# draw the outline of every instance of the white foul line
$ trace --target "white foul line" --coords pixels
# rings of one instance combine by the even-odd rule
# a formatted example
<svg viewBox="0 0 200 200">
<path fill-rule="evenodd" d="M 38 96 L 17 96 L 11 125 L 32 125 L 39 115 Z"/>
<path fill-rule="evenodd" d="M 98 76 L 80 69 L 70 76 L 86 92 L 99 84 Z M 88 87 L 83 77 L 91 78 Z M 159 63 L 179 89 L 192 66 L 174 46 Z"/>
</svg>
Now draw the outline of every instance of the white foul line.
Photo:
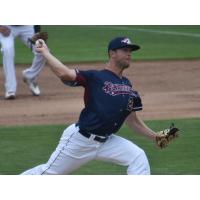
<svg viewBox="0 0 200 200">
<path fill-rule="evenodd" d="M 121 27 L 113 26 L 109 28 L 113 28 L 119 30 L 128 30 L 137 31 L 146 32 L 160 34 L 175 35 L 183 36 L 192 37 L 200 37 L 200 34 L 190 33 L 183 32 L 169 31 L 164 31 L 152 29 L 135 28 L 133 27 Z"/>
</svg>

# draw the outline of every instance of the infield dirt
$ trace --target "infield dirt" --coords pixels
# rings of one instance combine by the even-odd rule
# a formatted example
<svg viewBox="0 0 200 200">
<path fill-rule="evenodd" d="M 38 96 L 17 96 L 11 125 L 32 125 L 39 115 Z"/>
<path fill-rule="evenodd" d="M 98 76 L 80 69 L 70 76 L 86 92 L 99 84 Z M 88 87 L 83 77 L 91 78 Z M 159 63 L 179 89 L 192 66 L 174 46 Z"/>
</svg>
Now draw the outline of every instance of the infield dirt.
<svg viewBox="0 0 200 200">
<path fill-rule="evenodd" d="M 132 63 L 130 68 L 124 72 L 132 82 L 135 89 L 139 91 L 143 101 L 143 111 L 138 114 L 144 119 L 168 119 L 181 118 L 200 117 L 200 60 L 185 60 L 181 61 L 137 61 Z M 1 66 L 0 71 L 0 125 L 19 125 L 42 124 L 68 124 L 77 121 L 81 110 L 84 106 L 83 99 L 84 88 L 80 87 L 72 88 L 64 85 L 50 70 L 47 65 L 40 74 L 38 82 L 42 91 L 42 95 L 38 97 L 32 96 L 27 86 L 23 83 L 21 71 L 27 66 L 21 65 L 16 67 L 18 83 L 17 98 L 14 100 L 4 100 L 4 83 L 3 70 Z M 70 64 L 69 67 L 76 67 L 83 70 L 90 69 L 103 69 L 106 63 L 86 63 L 84 64 Z"/>
</svg>

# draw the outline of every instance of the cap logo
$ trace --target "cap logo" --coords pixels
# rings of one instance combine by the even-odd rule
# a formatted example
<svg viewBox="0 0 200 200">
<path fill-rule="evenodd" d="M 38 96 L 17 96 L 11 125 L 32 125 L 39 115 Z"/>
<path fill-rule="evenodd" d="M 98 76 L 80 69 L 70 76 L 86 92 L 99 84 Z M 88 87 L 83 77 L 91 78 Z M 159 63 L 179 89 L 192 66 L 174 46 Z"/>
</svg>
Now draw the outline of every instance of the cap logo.
<svg viewBox="0 0 200 200">
<path fill-rule="evenodd" d="M 127 44 L 132 44 L 129 38 L 126 38 L 121 41 L 121 42 Z"/>
</svg>

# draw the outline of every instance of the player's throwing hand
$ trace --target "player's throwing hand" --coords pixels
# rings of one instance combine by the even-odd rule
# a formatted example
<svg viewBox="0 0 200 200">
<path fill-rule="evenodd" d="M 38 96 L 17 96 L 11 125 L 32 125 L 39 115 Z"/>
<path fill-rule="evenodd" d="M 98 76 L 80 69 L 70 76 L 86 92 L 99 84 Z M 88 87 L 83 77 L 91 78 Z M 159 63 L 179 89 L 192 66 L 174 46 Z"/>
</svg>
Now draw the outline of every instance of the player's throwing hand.
<svg viewBox="0 0 200 200">
<path fill-rule="evenodd" d="M 48 51 L 48 49 L 47 45 L 46 45 L 44 40 L 40 39 L 38 39 L 35 44 L 36 50 L 36 52 L 41 53 L 45 53 L 43 52 Z"/>
</svg>

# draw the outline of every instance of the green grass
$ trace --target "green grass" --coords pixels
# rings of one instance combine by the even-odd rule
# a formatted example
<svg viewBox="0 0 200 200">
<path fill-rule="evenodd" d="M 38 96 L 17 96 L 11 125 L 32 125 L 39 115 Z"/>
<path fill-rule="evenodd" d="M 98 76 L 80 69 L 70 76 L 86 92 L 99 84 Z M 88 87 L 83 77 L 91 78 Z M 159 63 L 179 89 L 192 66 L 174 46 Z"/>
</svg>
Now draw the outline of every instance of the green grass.
<svg viewBox="0 0 200 200">
<path fill-rule="evenodd" d="M 46 125 L 44 126 L 27 126 L 5 127 L 0 127 L 0 174 L 18 174 L 29 168 L 43 163 L 47 161 L 50 155 L 57 145 L 58 142 L 63 130 L 65 129 L 65 125 Z M 148 157 L 151 166 L 152 174 L 169 175 L 176 175 L 180 174 L 185 175 L 195 175 L 200 174 L 200 139 L 199 135 L 200 125 L 200 119 L 182 119 L 173 121 L 182 131 L 181 137 L 175 141 L 167 148 L 163 150 L 159 150 L 151 141 L 137 134 L 132 134 L 130 130 L 125 126 L 121 128 L 120 132 L 122 136 L 131 140 L 144 149 Z M 99 175 L 114 174 L 126 174 L 126 167 L 116 165 L 99 161 L 92 161 L 74 172 L 73 174 L 95 174 Z M 146 121 L 147 125 L 156 131 L 164 129 L 172 122 L 166 119 L 165 121 Z"/>
<path fill-rule="evenodd" d="M 169 59 L 191 59 L 200 58 L 199 51 L 200 53 L 200 26 L 102 26 L 42 26 L 43 31 L 47 31 L 49 35 L 48 45 L 54 55 L 64 62 L 84 62 L 107 61 L 107 46 L 109 41 L 114 37 L 124 35 L 129 37 L 143 48 L 139 51 L 134 53 L 133 57 L 137 60 L 146 60 Z M 16 43 L 16 63 L 30 63 L 32 59 L 32 54 L 17 38 Z M 2 63 L 2 59 L 0 55 L 0 63 Z"/>
</svg>

